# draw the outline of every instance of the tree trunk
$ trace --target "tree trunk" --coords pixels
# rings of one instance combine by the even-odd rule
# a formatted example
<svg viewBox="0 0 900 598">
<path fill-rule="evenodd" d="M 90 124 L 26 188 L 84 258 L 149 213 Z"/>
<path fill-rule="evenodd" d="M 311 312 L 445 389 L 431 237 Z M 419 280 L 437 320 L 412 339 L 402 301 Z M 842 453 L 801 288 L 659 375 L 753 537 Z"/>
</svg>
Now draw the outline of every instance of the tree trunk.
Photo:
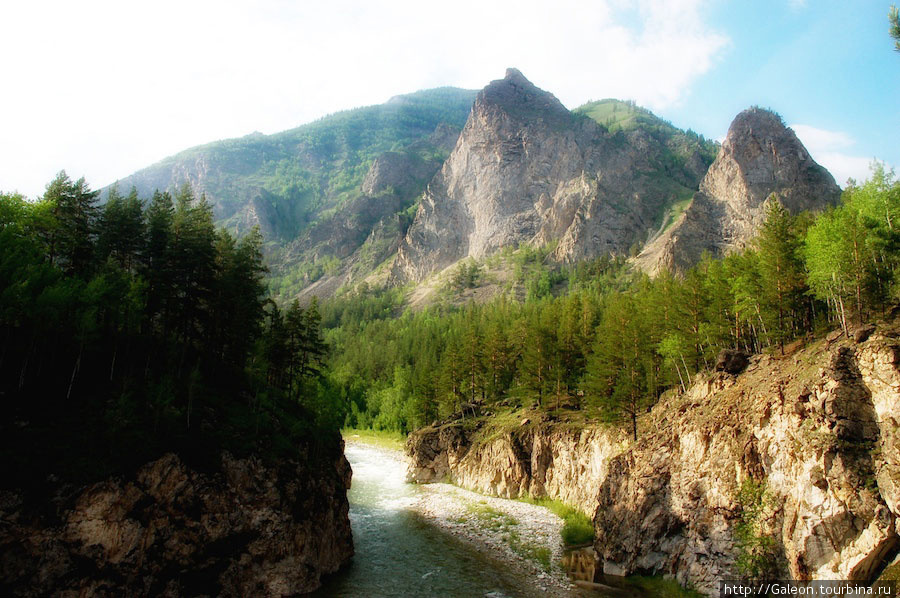
<svg viewBox="0 0 900 598">
<path fill-rule="evenodd" d="M 116 361 L 118 344 L 118 340 L 116 340 L 113 351 L 112 355 L 109 379 L 111 383 L 114 378 L 114 374 Z"/>
<path fill-rule="evenodd" d="M 80 364 L 82 356 L 83 346 L 83 342 L 80 346 L 78 355 L 74 365 L 67 392 L 66 399 L 69 399 L 72 391 L 77 374 L 80 368 Z"/>
</svg>

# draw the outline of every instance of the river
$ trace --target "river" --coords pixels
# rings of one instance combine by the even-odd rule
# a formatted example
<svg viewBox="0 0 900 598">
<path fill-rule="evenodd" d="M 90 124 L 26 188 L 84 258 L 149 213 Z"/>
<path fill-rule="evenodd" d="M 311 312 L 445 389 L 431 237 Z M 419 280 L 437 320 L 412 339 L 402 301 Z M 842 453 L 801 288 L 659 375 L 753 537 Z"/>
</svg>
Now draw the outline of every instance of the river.
<svg viewBox="0 0 900 598">
<path fill-rule="evenodd" d="M 405 483 L 405 463 L 386 451 L 358 444 L 348 444 L 345 452 L 353 470 L 352 488 L 349 493 L 351 522 L 356 552 L 351 564 L 335 575 L 327 579 L 323 587 L 313 595 L 318 598 L 331 597 L 377 598 L 398 597 L 530 598 L 544 595 L 539 590 L 532 588 L 503 562 L 496 561 L 426 522 L 410 508 L 415 502 L 420 486 Z"/>
</svg>

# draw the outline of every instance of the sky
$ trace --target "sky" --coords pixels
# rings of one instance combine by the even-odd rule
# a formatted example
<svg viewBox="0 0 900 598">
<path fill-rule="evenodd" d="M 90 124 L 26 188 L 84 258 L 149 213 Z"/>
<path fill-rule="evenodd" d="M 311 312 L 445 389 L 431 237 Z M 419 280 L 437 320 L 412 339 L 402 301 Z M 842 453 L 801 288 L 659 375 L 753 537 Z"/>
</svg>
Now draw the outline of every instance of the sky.
<svg viewBox="0 0 900 598">
<path fill-rule="evenodd" d="M 607 97 L 633 100 L 676 125 L 721 141 L 737 112 L 754 105 L 775 109 L 796 132 L 812 155 L 843 185 L 849 176 L 864 181 L 874 158 L 900 167 L 900 56 L 888 35 L 888 2 L 865 0 L 672 0 L 442 1 L 159 0 L 139 2 L 117 0 L 31 1 L 0 4 L 0 190 L 37 198 L 60 169 L 98 189 L 188 147 L 256 132 L 278 133 L 343 109 L 380 103 L 397 94 L 446 85 L 478 90 L 513 66 L 540 87 L 553 93 L 569 108 Z"/>
</svg>

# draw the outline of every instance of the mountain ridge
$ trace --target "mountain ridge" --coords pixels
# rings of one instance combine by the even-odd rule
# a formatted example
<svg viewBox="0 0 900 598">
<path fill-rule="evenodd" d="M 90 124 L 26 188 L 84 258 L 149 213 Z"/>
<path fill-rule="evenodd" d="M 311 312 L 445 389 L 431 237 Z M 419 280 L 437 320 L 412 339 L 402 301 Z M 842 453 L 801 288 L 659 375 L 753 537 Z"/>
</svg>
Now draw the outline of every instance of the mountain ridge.
<svg viewBox="0 0 900 598">
<path fill-rule="evenodd" d="M 419 281 L 463 258 L 482 258 L 505 246 L 521 244 L 540 245 L 558 243 L 553 257 L 559 262 L 572 262 L 608 254 L 625 254 L 633 244 L 642 244 L 673 204 L 689 195 L 699 182 L 702 169 L 687 169 L 686 164 L 703 160 L 698 140 L 672 151 L 664 140 L 641 127 L 613 133 L 585 114 L 569 111 L 550 93 L 533 86 L 517 69 L 509 69 L 504 79 L 493 81 L 477 96 L 473 109 L 453 152 L 428 187 L 412 225 L 400 247 L 392 275 L 396 282 Z M 668 160 L 674 154 L 681 159 Z"/>
<path fill-rule="evenodd" d="M 264 235 L 273 293 L 282 300 L 330 296 L 365 281 L 370 286 L 418 284 L 464 259 L 481 259 L 509 246 L 552 247 L 550 259 L 562 265 L 603 256 L 637 256 L 634 265 L 653 274 L 665 269 L 680 271 L 695 263 L 704 249 L 720 255 L 732 248 L 724 239 L 739 234 L 742 244 L 759 227 L 762 203 L 753 195 L 762 183 L 745 181 L 730 171 L 776 172 L 774 165 L 746 167 L 733 159 L 717 179 L 709 173 L 729 155 L 748 154 L 751 161 L 764 158 L 764 152 L 740 147 L 754 145 L 769 148 L 788 165 L 778 171 L 785 178 L 764 192 L 796 197 L 797 210 L 834 204 L 839 191 L 829 174 L 812 160 L 792 131 L 768 111 L 752 110 L 737 115 L 732 131 L 745 113 L 754 115 L 753 133 L 719 147 L 693 132 L 681 130 L 630 102 L 605 99 L 568 110 L 554 95 L 535 86 L 516 68 L 477 92 L 442 87 L 393 97 L 384 104 L 344 111 L 275 135 L 257 134 L 191 148 L 120 181 L 120 185 L 136 184 L 145 196 L 153 187 L 171 189 L 184 179 L 213 203 L 218 222 L 239 235 L 257 225 Z M 823 201 L 799 199 L 818 192 Z M 731 203 L 709 199 L 733 195 Z"/>
</svg>

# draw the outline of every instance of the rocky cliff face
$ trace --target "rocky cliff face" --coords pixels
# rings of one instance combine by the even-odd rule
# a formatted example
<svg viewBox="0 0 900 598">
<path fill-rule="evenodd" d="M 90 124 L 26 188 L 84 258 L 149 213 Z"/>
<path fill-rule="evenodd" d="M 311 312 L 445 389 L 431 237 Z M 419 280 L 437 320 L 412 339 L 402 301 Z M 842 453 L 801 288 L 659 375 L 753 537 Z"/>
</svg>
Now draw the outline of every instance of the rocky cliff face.
<svg viewBox="0 0 900 598">
<path fill-rule="evenodd" d="M 87 487 L 59 489 L 47 509 L 36 506 L 30 496 L 8 491 L 0 493 L 0 586 L 4 595 L 29 596 L 286 596 L 315 590 L 322 575 L 335 571 L 353 555 L 346 494 L 351 471 L 343 455 L 318 470 L 297 462 L 269 468 L 255 458 L 237 459 L 225 453 L 218 471 L 203 474 L 189 467 L 172 453 L 144 466 L 132 478 L 107 480 Z"/>
<path fill-rule="evenodd" d="M 746 508 L 740 490 L 749 481 L 766 491 L 757 532 L 774 539 L 774 548 L 767 558 L 786 578 L 870 580 L 900 546 L 900 446 L 897 439 L 900 416 L 900 329 L 884 327 L 860 344 L 850 340 L 821 341 L 788 357 L 754 356 L 745 372 L 736 376 L 720 372 L 698 381 L 684 394 L 665 397 L 642 423 L 641 439 L 627 447 L 605 430 L 572 431 L 548 424 L 472 443 L 458 428 L 426 429 L 410 438 L 411 477 L 421 482 L 444 478 L 479 491 L 514 497 L 525 492 L 559 498 L 595 514 L 596 552 L 606 574 L 669 574 L 710 594 L 717 592 L 718 580 L 740 577 L 735 562 L 741 550 L 735 539 L 735 527 Z"/>
<path fill-rule="evenodd" d="M 689 154 L 672 161 L 673 150 L 642 128 L 613 134 L 588 117 L 569 112 L 554 96 L 533 86 L 518 70 L 509 69 L 504 79 L 493 82 L 478 94 L 473 109 L 454 149 L 425 192 L 414 221 L 400 247 L 393 273 L 395 279 L 419 281 L 465 257 L 481 258 L 505 246 L 527 243 L 538 245 L 558 242 L 555 258 L 566 261 L 627 252 L 633 243 L 643 243 L 673 202 L 691 193 L 698 183 L 695 160 Z"/>
<path fill-rule="evenodd" d="M 410 435 L 406 451 L 412 456 L 407 479 L 419 483 L 447 481 L 486 494 L 507 498 L 526 496 L 547 496 L 561 500 L 590 514 L 596 509 L 601 482 L 606 479 L 611 458 L 626 448 L 625 438 L 605 429 L 591 428 L 582 430 L 544 425 L 539 422 L 515 431 L 507 431 L 484 443 L 469 437 L 459 425 L 427 427 Z"/>
<path fill-rule="evenodd" d="M 832 176 L 812 159 L 792 130 L 786 127 L 776 114 L 754 107 L 741 113 L 733 121 L 716 159 L 709 169 L 691 203 L 676 222 L 649 243 L 636 260 L 639 267 L 653 274 L 665 268 L 675 271 L 684 270 L 695 264 L 705 250 L 719 257 L 729 251 L 744 247 L 759 229 L 765 217 L 765 201 L 774 194 L 789 211 L 820 210 L 839 201 L 840 191 Z"/>
</svg>

